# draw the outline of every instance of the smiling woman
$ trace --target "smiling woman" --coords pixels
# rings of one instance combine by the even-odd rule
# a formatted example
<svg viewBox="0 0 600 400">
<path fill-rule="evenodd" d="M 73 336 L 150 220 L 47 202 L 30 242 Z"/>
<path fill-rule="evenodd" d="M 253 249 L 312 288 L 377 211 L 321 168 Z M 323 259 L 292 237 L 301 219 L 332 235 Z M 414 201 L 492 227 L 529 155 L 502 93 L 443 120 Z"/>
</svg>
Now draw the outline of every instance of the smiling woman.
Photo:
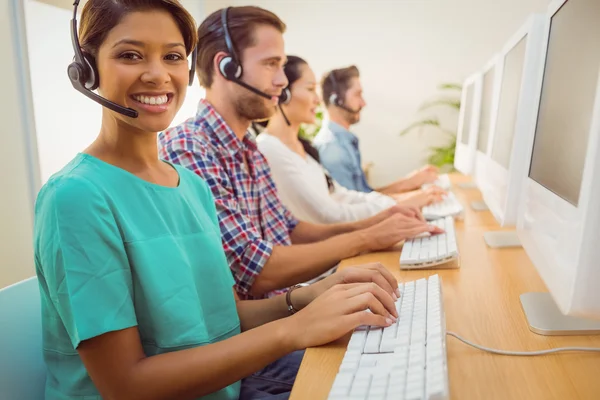
<svg viewBox="0 0 600 400">
<path fill-rule="evenodd" d="M 185 87 L 182 87 L 180 79 L 188 69 L 186 59 L 195 46 L 197 39 L 194 20 L 191 16 L 177 1 L 169 0 L 160 1 L 138 0 L 108 2 L 100 8 L 91 1 L 84 6 L 80 30 L 80 44 L 83 55 L 75 49 L 76 59 L 85 59 L 79 63 L 89 65 L 86 82 L 81 85 L 73 84 L 78 90 L 111 109 L 126 116 L 135 117 L 140 111 L 160 118 L 151 119 L 160 126 L 162 119 L 173 118 L 173 113 L 179 109 L 185 97 Z M 158 31 L 169 33 L 170 42 L 161 37 L 158 41 L 149 40 Z M 118 75 L 119 85 L 113 85 L 104 79 L 99 83 L 98 74 L 111 78 Z M 110 103 L 106 103 L 90 93 L 97 85 L 100 92 Z M 141 91 L 137 88 L 143 83 L 153 82 L 154 89 Z M 144 19 L 134 18 L 134 15 L 142 12 L 146 14 Z M 124 86 L 125 77 L 131 78 L 132 84 Z M 171 85 L 159 81 L 169 79 Z M 147 127 L 154 131 L 161 127 Z M 193 81 L 193 71 L 188 79 Z M 136 32 L 136 36 L 132 37 L 130 32 Z M 111 108 L 111 102 L 118 106 Z M 84 85 L 86 90 L 81 90 Z"/>
</svg>

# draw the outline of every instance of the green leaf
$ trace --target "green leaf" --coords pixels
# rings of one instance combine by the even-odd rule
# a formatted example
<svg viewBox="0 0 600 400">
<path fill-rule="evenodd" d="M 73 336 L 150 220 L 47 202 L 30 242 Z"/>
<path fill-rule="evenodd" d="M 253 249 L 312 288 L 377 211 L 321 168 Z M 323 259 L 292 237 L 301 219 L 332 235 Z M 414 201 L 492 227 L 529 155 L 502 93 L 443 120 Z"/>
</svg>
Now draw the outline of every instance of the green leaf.
<svg viewBox="0 0 600 400">
<path fill-rule="evenodd" d="M 316 113 L 316 124 L 302 124 L 299 129 L 299 136 L 307 140 L 312 141 L 316 135 L 319 131 L 322 125 L 324 117 L 324 110 L 319 106 Z"/>
</svg>

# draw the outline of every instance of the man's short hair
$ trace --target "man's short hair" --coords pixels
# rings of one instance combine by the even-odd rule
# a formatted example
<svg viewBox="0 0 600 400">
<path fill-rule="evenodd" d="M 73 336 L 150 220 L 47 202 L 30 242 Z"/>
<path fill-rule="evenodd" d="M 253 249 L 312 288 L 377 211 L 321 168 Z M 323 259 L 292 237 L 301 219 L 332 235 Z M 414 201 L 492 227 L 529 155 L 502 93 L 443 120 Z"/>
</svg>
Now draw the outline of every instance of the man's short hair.
<svg viewBox="0 0 600 400">
<path fill-rule="evenodd" d="M 227 23 L 228 29 L 236 55 L 241 58 L 244 50 L 256 44 L 254 33 L 257 27 L 263 25 L 272 26 L 282 33 L 286 31 L 286 26 L 273 12 L 254 6 L 244 6 L 240 7 L 230 7 L 227 13 Z M 213 82 L 214 66 L 213 61 L 216 54 L 222 51 L 228 53 L 221 17 L 223 9 L 211 13 L 198 28 L 198 52 L 196 66 L 197 74 L 201 85 L 206 88 L 210 88 Z"/>
<path fill-rule="evenodd" d="M 332 70 L 324 75 L 321 81 L 321 88 L 324 102 L 326 106 L 330 105 L 331 94 L 336 93 L 339 99 L 344 99 L 347 91 L 349 90 L 351 79 L 360 77 L 358 68 L 353 65 L 348 67 Z"/>
</svg>

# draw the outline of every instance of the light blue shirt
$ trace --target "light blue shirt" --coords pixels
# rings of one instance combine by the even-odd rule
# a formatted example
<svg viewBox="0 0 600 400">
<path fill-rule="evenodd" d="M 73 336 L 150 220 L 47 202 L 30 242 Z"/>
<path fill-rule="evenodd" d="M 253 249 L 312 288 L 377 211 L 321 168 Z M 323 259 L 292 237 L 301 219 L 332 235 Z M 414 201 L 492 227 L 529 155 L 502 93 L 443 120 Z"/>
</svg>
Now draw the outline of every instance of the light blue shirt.
<svg viewBox="0 0 600 400">
<path fill-rule="evenodd" d="M 232 337 L 241 331 L 232 287 L 234 283 L 222 246 L 214 199 L 207 185 L 198 176 L 182 167 L 175 167 L 179 177 L 179 185 L 173 188 L 155 185 L 89 155 L 81 154 L 50 179 L 40 192 L 36 202 L 34 235 L 35 261 L 41 296 L 44 358 L 47 366 L 46 400 L 97 400 L 101 399 L 76 349 L 81 342 L 109 332 L 134 327 L 138 328 L 143 349 L 147 356 L 206 345 Z M 239 382 L 202 398 L 206 400 L 238 400 L 240 387 Z"/>
<path fill-rule="evenodd" d="M 313 141 L 313 145 L 318 149 L 321 163 L 327 170 L 334 180 L 348 189 L 368 193 L 374 191 L 367 182 L 362 166 L 359 148 L 359 139 L 352 133 L 337 123 L 329 121 L 328 123 L 323 125 Z"/>
</svg>

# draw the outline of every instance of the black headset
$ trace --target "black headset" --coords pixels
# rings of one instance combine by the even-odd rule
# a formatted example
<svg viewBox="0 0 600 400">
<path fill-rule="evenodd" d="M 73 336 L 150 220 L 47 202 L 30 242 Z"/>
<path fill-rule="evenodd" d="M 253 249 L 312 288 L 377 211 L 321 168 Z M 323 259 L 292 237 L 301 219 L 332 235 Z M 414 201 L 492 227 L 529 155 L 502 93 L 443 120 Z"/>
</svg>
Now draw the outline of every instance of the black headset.
<svg viewBox="0 0 600 400">
<path fill-rule="evenodd" d="M 219 63 L 219 70 L 222 76 L 231 81 L 262 97 L 270 100 L 272 96 L 242 81 L 241 78 L 243 74 L 243 69 L 240 60 L 235 51 L 234 45 L 228 29 L 228 12 L 231 7 L 227 7 L 222 10 L 221 15 L 221 23 L 224 34 L 226 44 L 229 55 L 223 58 Z"/>
<path fill-rule="evenodd" d="M 100 81 L 94 58 L 91 54 L 85 53 L 81 50 L 77 30 L 77 10 L 80 0 L 74 0 L 73 7 L 74 5 L 73 17 L 71 21 L 71 39 L 74 51 L 74 61 L 69 65 L 67 70 L 69 78 L 74 88 L 89 98 L 107 108 L 124 115 L 133 118 L 138 118 L 138 113 L 135 109 L 128 108 L 110 101 L 93 92 L 99 85 Z M 197 55 L 197 47 L 192 51 L 192 63 L 189 74 L 189 85 L 192 86 L 195 73 L 195 67 Z"/>
<path fill-rule="evenodd" d="M 289 86 L 284 89 L 279 97 L 279 104 L 289 104 L 289 103 L 291 100 L 291 91 L 289 87 Z"/>
<path fill-rule="evenodd" d="M 329 98 L 329 103 L 334 105 L 348 112 L 355 114 L 361 110 L 354 110 L 344 105 L 344 101 L 339 95 L 340 91 L 339 90 L 339 86 L 335 77 L 335 71 L 331 71 L 329 75 L 329 79 L 332 84 L 332 92 Z"/>
<path fill-rule="evenodd" d="M 285 104 L 289 104 L 291 100 L 291 90 L 289 86 L 289 84 L 282 92 L 280 96 L 279 97 L 279 107 L 278 107 L 285 121 L 288 126 L 292 126 L 284 111 L 282 107 L 281 106 Z"/>
</svg>

